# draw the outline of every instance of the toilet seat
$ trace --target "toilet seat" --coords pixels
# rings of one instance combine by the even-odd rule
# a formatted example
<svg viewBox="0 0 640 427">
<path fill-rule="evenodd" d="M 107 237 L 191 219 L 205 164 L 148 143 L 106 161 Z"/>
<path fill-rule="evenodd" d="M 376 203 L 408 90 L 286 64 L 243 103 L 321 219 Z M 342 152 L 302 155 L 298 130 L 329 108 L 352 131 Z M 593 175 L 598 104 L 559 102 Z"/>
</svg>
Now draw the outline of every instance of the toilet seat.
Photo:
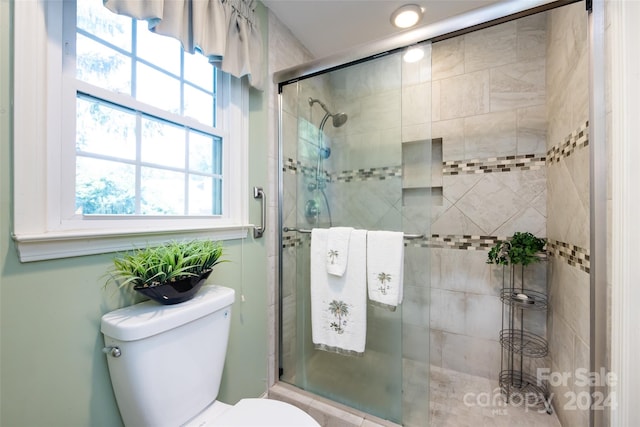
<svg viewBox="0 0 640 427">
<path fill-rule="evenodd" d="M 310 415 L 300 409 L 287 403 L 269 399 L 253 398 L 241 399 L 235 406 L 226 405 L 219 402 L 215 402 L 210 408 L 190 422 L 187 426 L 200 427 L 321 427 Z M 223 404 L 224 408 L 219 407 Z"/>
</svg>

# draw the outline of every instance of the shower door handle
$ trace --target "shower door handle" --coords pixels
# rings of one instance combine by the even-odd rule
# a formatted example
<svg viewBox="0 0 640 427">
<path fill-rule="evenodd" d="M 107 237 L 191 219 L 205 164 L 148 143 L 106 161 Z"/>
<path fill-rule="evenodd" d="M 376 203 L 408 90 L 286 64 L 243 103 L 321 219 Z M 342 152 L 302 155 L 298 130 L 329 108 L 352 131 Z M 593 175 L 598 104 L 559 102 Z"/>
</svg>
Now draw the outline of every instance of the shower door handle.
<svg viewBox="0 0 640 427">
<path fill-rule="evenodd" d="M 254 187 L 253 191 L 253 195 L 254 199 L 261 199 L 261 225 L 254 227 L 253 234 L 253 238 L 259 238 L 263 237 L 266 225 L 266 196 L 262 188 L 263 187 Z"/>
</svg>

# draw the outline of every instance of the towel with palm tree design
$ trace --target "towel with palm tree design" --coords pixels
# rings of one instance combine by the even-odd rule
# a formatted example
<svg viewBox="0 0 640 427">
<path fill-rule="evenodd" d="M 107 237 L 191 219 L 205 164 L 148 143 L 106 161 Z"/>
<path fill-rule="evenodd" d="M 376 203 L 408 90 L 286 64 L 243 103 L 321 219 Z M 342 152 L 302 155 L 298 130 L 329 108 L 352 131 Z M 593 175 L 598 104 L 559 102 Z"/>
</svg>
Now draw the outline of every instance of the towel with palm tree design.
<svg viewBox="0 0 640 427">
<path fill-rule="evenodd" d="M 341 276 L 345 274 L 348 264 L 350 238 L 353 228 L 351 227 L 331 227 L 328 232 L 326 258 L 326 264 L 327 272 L 332 275 Z"/>
<path fill-rule="evenodd" d="M 329 304 L 329 312 L 336 318 L 330 323 L 330 328 L 339 334 L 342 334 L 347 326 L 347 321 L 346 319 L 349 314 L 349 305 L 343 301 L 333 300 Z"/>
<path fill-rule="evenodd" d="M 347 251 L 348 265 L 342 277 L 327 272 L 327 265 L 332 250 L 328 247 L 327 242 L 329 233 L 327 229 L 313 229 L 311 241 L 311 264 L 310 268 L 312 340 L 316 349 L 347 355 L 361 355 L 365 352 L 367 303 L 366 284 L 366 230 L 352 230 Z M 343 249 L 335 249 L 338 260 L 343 254 Z"/>
<path fill-rule="evenodd" d="M 404 236 L 403 232 L 375 231 L 369 231 L 367 237 L 367 269 L 368 295 L 371 303 L 394 311 L 402 301 L 403 292 Z"/>
</svg>

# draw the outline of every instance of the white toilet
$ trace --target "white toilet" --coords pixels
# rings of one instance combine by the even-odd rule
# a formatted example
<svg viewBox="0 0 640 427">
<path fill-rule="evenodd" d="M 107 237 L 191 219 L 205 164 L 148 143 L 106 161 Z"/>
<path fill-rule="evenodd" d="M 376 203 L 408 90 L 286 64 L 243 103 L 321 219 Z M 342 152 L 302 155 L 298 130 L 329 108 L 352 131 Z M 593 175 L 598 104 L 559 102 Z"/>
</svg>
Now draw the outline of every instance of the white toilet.
<svg viewBox="0 0 640 427">
<path fill-rule="evenodd" d="M 111 380 L 122 419 L 127 427 L 226 426 L 320 427 L 318 423 L 306 413 L 290 404 L 268 399 L 243 399 L 233 406 L 216 401 L 219 389 L 226 353 L 230 327 L 231 307 L 236 296 L 233 289 L 217 286 L 205 286 L 192 300 L 174 305 L 162 305 L 149 301 L 113 311 L 104 315 L 101 323 Z"/>
</svg>

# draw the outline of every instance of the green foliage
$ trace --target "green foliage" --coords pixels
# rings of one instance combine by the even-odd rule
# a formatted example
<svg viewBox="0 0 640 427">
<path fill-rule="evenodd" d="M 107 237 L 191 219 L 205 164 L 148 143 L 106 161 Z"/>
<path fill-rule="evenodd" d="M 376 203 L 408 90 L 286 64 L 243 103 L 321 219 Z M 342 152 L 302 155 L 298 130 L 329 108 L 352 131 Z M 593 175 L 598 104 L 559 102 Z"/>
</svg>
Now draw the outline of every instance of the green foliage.
<svg viewBox="0 0 640 427">
<path fill-rule="evenodd" d="M 188 277 L 199 276 L 225 260 L 220 259 L 223 254 L 223 248 L 221 243 L 208 240 L 194 240 L 186 242 L 170 242 L 160 246 L 143 248 L 117 257 L 113 259 L 114 267 L 110 272 L 108 282 L 113 281 L 121 287 L 128 286 L 136 286 L 151 287 Z"/>
<path fill-rule="evenodd" d="M 129 193 L 126 188 L 119 187 L 117 183 L 109 179 L 103 177 L 96 181 L 78 183 L 76 193 L 76 209 L 81 209 L 82 214 L 135 214 L 135 196 Z"/>
<path fill-rule="evenodd" d="M 538 238 L 529 232 L 517 232 L 507 241 L 498 241 L 489 251 L 487 262 L 489 264 L 508 265 L 512 264 L 517 265 L 517 264 L 525 266 L 541 260 L 540 253 L 543 252 L 546 240 L 542 238 Z"/>
</svg>

